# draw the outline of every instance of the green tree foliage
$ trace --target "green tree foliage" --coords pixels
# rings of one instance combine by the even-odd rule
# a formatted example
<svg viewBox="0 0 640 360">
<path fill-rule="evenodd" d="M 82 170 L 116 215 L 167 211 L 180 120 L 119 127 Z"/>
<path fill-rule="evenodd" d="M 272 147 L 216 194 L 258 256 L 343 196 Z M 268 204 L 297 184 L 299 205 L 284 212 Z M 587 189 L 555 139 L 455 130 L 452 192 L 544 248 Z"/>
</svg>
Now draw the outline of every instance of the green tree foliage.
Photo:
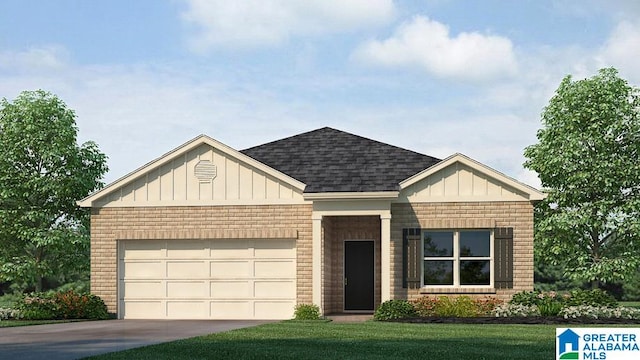
<svg viewBox="0 0 640 360">
<path fill-rule="evenodd" d="M 22 92 L 12 103 L 2 98 L 0 105 L 0 239 L 0 280 L 21 283 L 41 291 L 43 278 L 87 271 L 89 266 L 88 213 L 76 206 L 76 201 L 102 186 L 100 180 L 107 170 L 106 157 L 92 141 L 79 145 L 76 141 L 77 129 L 75 121 L 75 114 L 62 100 L 47 92 L 40 90 Z"/>
<path fill-rule="evenodd" d="M 539 259 L 553 265 L 562 265 L 568 277 L 594 284 L 620 281 L 637 271 L 640 259 L 640 99 L 638 90 L 619 77 L 615 68 L 601 69 L 593 78 L 575 81 L 568 77 L 564 78 L 542 115 L 543 128 L 537 132 L 539 143 L 525 148 L 526 167 L 537 172 L 548 197 L 536 207 L 536 254 Z"/>
</svg>

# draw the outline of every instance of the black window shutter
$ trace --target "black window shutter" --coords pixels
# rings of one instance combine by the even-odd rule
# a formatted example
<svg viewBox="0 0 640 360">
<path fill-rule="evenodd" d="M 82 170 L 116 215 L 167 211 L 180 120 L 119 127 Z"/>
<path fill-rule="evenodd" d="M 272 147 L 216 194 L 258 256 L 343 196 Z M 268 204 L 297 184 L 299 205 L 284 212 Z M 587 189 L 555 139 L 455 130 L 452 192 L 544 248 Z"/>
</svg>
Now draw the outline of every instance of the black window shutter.
<svg viewBox="0 0 640 360">
<path fill-rule="evenodd" d="M 513 265 L 514 261 L 513 254 L 513 228 L 494 228 L 494 282 L 495 288 L 500 289 L 513 288 Z"/>
<path fill-rule="evenodd" d="M 422 260 L 421 241 L 421 228 L 413 228 L 411 229 L 403 229 L 403 288 L 419 288 L 421 285 L 421 264 Z"/>
</svg>

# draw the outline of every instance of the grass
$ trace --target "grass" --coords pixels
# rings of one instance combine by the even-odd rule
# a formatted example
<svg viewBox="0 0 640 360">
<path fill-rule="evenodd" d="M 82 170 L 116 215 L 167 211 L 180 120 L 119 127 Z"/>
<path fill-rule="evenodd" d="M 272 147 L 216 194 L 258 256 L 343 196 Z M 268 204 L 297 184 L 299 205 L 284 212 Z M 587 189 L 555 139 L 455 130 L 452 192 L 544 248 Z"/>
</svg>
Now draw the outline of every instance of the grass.
<svg viewBox="0 0 640 360">
<path fill-rule="evenodd" d="M 555 327 L 546 325 L 474 325 L 452 324 L 414 324 L 371 322 L 353 324 L 304 321 L 287 321 L 188 339 L 98 356 L 92 359 L 205 359 L 209 358 L 224 359 L 402 359 L 514 359 L 518 358 L 537 359 L 553 359 L 555 348 Z"/>
<path fill-rule="evenodd" d="M 640 308 L 640 301 L 622 301 L 617 304 L 620 306 L 637 308 Z"/>
<path fill-rule="evenodd" d="M 7 327 L 14 327 L 23 326 L 38 325 L 60 323 L 72 322 L 72 320 L 2 320 L 0 323 L 0 328 Z M 79 320 L 74 320 L 77 321 Z"/>
</svg>

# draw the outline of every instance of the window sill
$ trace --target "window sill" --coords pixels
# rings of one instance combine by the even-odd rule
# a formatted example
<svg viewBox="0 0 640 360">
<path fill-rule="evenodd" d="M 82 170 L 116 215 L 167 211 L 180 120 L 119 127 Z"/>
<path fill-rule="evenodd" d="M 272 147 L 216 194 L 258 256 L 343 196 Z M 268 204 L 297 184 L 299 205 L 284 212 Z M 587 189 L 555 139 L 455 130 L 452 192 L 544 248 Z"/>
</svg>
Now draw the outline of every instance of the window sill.
<svg viewBox="0 0 640 360">
<path fill-rule="evenodd" d="M 451 287 L 433 288 L 435 287 L 421 287 L 419 293 L 422 294 L 496 294 L 496 288 L 489 288 Z"/>
</svg>

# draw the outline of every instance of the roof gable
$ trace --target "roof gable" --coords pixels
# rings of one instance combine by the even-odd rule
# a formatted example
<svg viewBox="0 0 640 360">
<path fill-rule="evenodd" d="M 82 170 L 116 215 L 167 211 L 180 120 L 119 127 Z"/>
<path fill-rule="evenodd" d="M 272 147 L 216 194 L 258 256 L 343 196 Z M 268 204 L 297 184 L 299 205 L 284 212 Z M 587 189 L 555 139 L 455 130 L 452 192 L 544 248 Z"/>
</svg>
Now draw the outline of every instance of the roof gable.
<svg viewBox="0 0 640 360">
<path fill-rule="evenodd" d="M 205 135 L 201 135 L 137 169 L 78 202 L 83 207 L 122 206 L 186 205 L 207 204 L 301 202 L 305 184 L 275 170 Z"/>
<path fill-rule="evenodd" d="M 241 152 L 306 184 L 305 193 L 364 192 L 398 191 L 401 181 L 432 166 L 440 161 L 436 158 L 331 128 L 327 127 L 243 150 Z"/>
<path fill-rule="evenodd" d="M 464 155 L 459 153 L 451 156 L 434 166 L 406 179 L 400 183 L 401 191 L 400 197 L 407 201 L 536 201 L 544 199 L 546 195 L 532 187 L 518 181 Z"/>
</svg>

